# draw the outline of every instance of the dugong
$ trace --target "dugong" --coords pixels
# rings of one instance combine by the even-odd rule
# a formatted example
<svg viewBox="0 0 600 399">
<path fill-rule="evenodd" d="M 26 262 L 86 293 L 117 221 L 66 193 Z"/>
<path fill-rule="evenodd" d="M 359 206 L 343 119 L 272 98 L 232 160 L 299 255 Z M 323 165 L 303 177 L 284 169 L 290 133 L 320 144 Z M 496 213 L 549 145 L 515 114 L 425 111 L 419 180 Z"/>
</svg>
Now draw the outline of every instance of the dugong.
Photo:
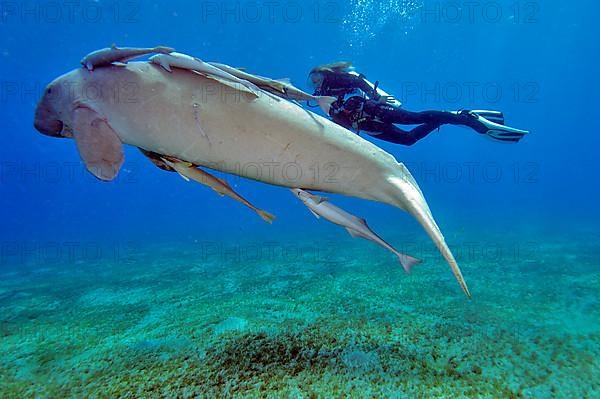
<svg viewBox="0 0 600 399">
<path fill-rule="evenodd" d="M 266 92 L 258 97 L 239 92 L 214 80 L 185 69 L 174 69 L 169 73 L 159 66 L 146 62 L 131 62 L 124 66 L 109 66 L 90 71 L 84 68 L 78 68 L 56 79 L 47 86 L 36 109 L 34 125 L 37 130 L 49 136 L 74 138 L 81 157 L 89 171 L 100 179 L 110 181 L 116 176 L 123 161 L 123 143 L 146 151 L 278 186 L 335 193 L 381 202 L 403 209 L 417 219 L 445 258 L 466 295 L 470 294 L 458 265 L 432 215 L 419 186 L 407 168 L 390 154 L 348 130 L 291 102 Z"/>
</svg>

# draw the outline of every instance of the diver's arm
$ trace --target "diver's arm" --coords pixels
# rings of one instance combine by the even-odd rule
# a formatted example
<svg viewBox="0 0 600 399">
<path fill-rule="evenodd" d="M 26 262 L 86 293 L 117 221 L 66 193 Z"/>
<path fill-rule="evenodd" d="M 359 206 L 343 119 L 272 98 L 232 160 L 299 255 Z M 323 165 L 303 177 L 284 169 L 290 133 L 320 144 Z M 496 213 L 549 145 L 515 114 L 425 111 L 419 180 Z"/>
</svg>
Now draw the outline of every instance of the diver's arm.
<svg viewBox="0 0 600 399">
<path fill-rule="evenodd" d="M 323 95 L 332 95 L 341 96 L 355 92 L 356 90 L 360 90 L 367 94 L 367 96 L 371 98 L 375 92 L 369 82 L 365 80 L 363 76 L 353 72 L 349 73 L 345 72 L 343 73 L 326 73 L 320 92 L 316 94 Z"/>
<path fill-rule="evenodd" d="M 440 127 L 432 124 L 424 124 L 417 126 L 411 130 L 407 131 L 399 128 L 393 124 L 371 121 L 366 121 L 366 122 L 359 124 L 359 128 L 368 133 L 370 132 L 372 136 L 380 140 L 383 140 L 391 143 L 409 146 L 413 145 Z"/>
<path fill-rule="evenodd" d="M 356 80 L 360 80 L 360 83 L 357 83 L 359 89 L 366 93 L 370 98 L 374 99 L 386 104 L 397 106 L 402 106 L 401 102 L 396 99 L 392 96 L 387 93 L 377 86 L 366 79 L 363 75 L 358 73 L 354 71 L 352 71 L 347 74 L 354 76 Z"/>
<path fill-rule="evenodd" d="M 377 99 L 378 95 L 374 85 L 365 78 L 364 75 L 358 73 L 354 71 L 348 73 L 349 80 L 353 88 L 358 89 L 366 93 L 368 97 L 372 98 Z"/>
</svg>

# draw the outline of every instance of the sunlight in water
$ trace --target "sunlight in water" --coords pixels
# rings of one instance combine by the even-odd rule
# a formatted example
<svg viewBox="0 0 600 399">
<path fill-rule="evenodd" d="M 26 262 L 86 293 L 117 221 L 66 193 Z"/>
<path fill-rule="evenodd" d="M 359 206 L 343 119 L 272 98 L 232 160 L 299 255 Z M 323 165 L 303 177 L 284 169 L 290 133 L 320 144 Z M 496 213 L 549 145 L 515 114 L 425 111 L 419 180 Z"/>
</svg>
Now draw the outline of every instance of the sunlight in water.
<svg viewBox="0 0 600 399">
<path fill-rule="evenodd" d="M 424 4 L 423 0 L 389 0 L 385 1 L 373 0 L 351 0 L 351 12 L 343 19 L 343 26 L 350 46 L 356 48 L 361 48 L 371 41 L 389 24 L 394 24 L 397 33 L 408 34 L 414 27 L 418 21 L 420 11 Z"/>
</svg>

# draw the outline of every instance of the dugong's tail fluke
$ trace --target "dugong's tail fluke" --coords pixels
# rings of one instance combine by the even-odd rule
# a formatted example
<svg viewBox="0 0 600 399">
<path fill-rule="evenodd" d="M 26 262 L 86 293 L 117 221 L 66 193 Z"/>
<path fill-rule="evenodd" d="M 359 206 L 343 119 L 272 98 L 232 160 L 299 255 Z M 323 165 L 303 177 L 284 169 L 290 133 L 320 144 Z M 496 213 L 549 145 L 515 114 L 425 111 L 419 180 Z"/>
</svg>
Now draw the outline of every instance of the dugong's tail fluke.
<svg viewBox="0 0 600 399">
<path fill-rule="evenodd" d="M 426 202 L 420 190 L 414 181 L 411 174 L 401 177 L 391 177 L 387 179 L 392 186 L 388 194 L 392 198 L 388 198 L 388 202 L 393 205 L 405 210 L 418 220 L 444 257 L 467 297 L 471 298 L 471 295 L 458 265 L 433 217 L 430 212 Z"/>
<path fill-rule="evenodd" d="M 431 215 L 425 212 L 421 212 L 415 209 L 414 211 L 409 211 L 420 223 L 433 241 L 448 263 L 453 273 L 467 297 L 471 298 L 471 295 L 460 269 L 444 238 Z"/>
</svg>

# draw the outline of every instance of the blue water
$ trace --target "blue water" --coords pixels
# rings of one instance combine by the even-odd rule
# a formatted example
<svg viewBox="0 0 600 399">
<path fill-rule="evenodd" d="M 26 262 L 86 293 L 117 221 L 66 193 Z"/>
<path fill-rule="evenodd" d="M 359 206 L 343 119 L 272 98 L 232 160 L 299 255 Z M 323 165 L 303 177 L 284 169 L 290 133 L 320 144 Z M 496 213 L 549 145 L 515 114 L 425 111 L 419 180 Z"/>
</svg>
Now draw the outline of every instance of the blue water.
<svg viewBox="0 0 600 399">
<path fill-rule="evenodd" d="M 384 267 L 396 267 L 396 262 L 369 244 L 349 238 L 344 231 L 314 218 L 286 189 L 237 178 L 228 178 L 237 191 L 278 217 L 271 227 L 245 207 L 156 168 L 134 148 L 126 148 L 124 166 L 115 182 L 100 183 L 83 170 L 74 142 L 43 136 L 33 129 L 33 113 L 44 86 L 58 76 L 80 66 L 78 61 L 89 52 L 115 43 L 120 46 L 168 45 L 204 60 L 226 63 L 265 76 L 290 79 L 296 86 L 310 92 L 306 74 L 317 64 L 350 59 L 359 71 L 401 100 L 407 109 L 496 109 L 504 111 L 509 125 L 533 131 L 517 145 L 500 145 L 463 128 L 445 126 L 410 148 L 391 144 L 363 135 L 407 165 L 419 183 L 440 226 L 465 263 L 464 273 L 480 301 L 523 312 L 519 299 L 487 291 L 500 275 L 504 284 L 525 295 L 530 307 L 557 300 L 549 314 L 580 314 L 568 334 L 583 334 L 597 353 L 599 325 L 585 317 L 597 314 L 600 209 L 598 205 L 597 151 L 600 145 L 595 108 L 599 91 L 598 2 L 461 2 L 352 0 L 266 3 L 242 2 L 84 2 L 71 11 L 65 4 L 48 2 L 0 3 L 0 64 L 2 132 L 0 151 L 0 241 L 2 245 L 0 268 L 18 271 L 0 292 L 5 322 L 21 320 L 13 306 L 31 307 L 33 299 L 17 299 L 12 293 L 24 291 L 39 304 L 50 300 L 42 282 L 52 281 L 82 295 L 87 290 L 77 281 L 64 282 L 55 275 L 109 264 L 113 275 L 128 273 L 130 256 L 137 268 L 162 268 L 160 258 L 173 262 L 241 266 L 251 241 L 263 249 L 272 241 L 284 246 L 334 245 L 335 251 L 302 257 L 319 281 L 331 272 L 317 268 L 325 257 L 343 271 L 345 263 L 372 250 L 355 273 L 364 277 Z M 423 249 L 427 239 L 419 226 L 401 211 L 382 204 L 331 195 L 335 203 L 367 219 L 375 230 L 426 259 L 442 281 L 428 286 L 428 269 L 420 270 L 415 280 L 394 275 L 393 284 L 415 284 L 431 303 L 451 301 L 454 313 L 466 303 L 447 268 L 431 248 Z M 44 387 L 40 374 L 57 378 L 40 363 L 38 371 L 11 380 L 12 394 L 29 381 Z M 582 396 L 599 397 L 598 384 L 563 375 L 561 384 L 581 387 Z M 580 283 L 587 287 L 566 301 L 559 286 L 542 289 L 549 281 L 577 279 L 567 290 L 573 293 Z M 443 306 L 428 305 L 422 312 L 441 319 L 454 317 Z M 297 259 L 278 252 L 269 260 L 285 269 Z M 580 357 L 592 379 L 599 377 L 597 361 Z M 333 302 L 353 293 L 327 289 L 319 292 Z M 158 273 L 147 281 L 171 280 L 176 288 L 178 276 Z M 20 272 L 49 268 L 53 270 L 44 279 Z M 223 255 L 222 250 L 241 251 L 241 262 Z M 303 291 L 290 288 L 287 296 L 300 302 Z M 322 317 L 340 321 L 345 315 L 325 311 Z M 543 398 L 540 392 L 527 395 L 512 386 L 512 394 Z M 371 391 L 357 387 L 351 397 L 362 397 Z M 40 388 L 39 397 L 59 397 Z M 481 248 L 469 259 L 468 246 Z M 62 394 L 77 397 L 76 390 L 65 389 Z M 3 372 L 10 373 L 18 363 L 10 363 Z M 95 283 L 82 271 L 81 281 Z M 365 354 L 365 364 L 372 366 L 372 358 Z M 97 258 L 85 251 L 101 250 Z M 361 324 L 350 326 L 360 335 Z M 361 312 L 349 305 L 345 312 Z M 586 304 L 569 309 L 571 302 Z M 382 338 L 392 346 L 395 338 Z M 127 285 L 136 286 L 134 275 Z M 532 368 L 543 360 L 531 361 Z"/>
</svg>

